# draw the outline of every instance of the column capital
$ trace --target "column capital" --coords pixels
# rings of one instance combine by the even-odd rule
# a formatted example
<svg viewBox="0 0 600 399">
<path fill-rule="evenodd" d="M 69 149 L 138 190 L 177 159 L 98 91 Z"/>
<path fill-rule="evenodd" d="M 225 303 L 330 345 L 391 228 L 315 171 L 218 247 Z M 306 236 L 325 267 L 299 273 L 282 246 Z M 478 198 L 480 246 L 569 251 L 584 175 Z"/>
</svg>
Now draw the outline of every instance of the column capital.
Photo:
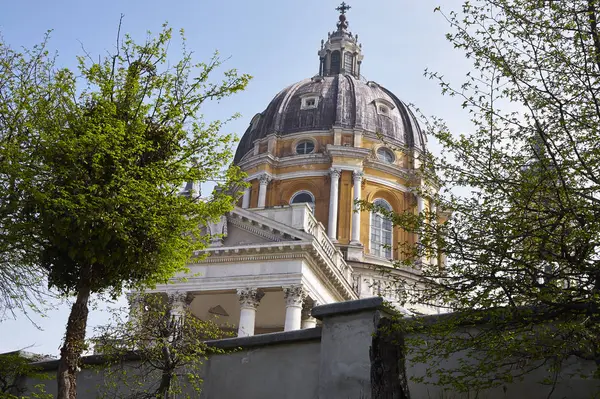
<svg viewBox="0 0 600 399">
<path fill-rule="evenodd" d="M 337 168 L 330 168 L 329 172 L 332 179 L 339 179 L 341 175 L 341 170 Z"/>
<path fill-rule="evenodd" d="M 241 308 L 245 308 L 256 309 L 258 306 L 261 300 L 265 295 L 263 291 L 257 288 L 246 287 L 244 288 L 237 289 L 237 294 L 240 302 Z"/>
<path fill-rule="evenodd" d="M 295 285 L 291 286 L 287 286 L 283 287 L 284 296 L 286 301 L 286 306 L 290 306 L 301 307 L 307 294 L 302 285 Z"/>
<path fill-rule="evenodd" d="M 259 182 L 261 185 L 265 185 L 269 183 L 269 182 L 273 180 L 271 176 L 265 173 L 265 174 L 260 175 L 258 178 Z"/>
<path fill-rule="evenodd" d="M 185 291 L 181 291 L 177 290 L 178 291 L 173 291 L 167 292 L 168 299 L 170 303 L 175 304 L 189 305 L 192 301 L 193 300 L 193 296 L 189 292 Z"/>
<path fill-rule="evenodd" d="M 353 179 L 355 183 L 360 183 L 362 180 L 364 175 L 363 171 L 353 171 Z"/>
</svg>

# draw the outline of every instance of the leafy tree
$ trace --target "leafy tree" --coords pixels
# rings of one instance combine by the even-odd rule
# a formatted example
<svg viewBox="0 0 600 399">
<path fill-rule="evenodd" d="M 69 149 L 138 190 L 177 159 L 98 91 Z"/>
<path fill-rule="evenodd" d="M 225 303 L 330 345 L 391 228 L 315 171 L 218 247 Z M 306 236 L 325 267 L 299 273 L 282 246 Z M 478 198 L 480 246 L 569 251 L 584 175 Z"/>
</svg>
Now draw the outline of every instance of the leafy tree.
<svg viewBox="0 0 600 399">
<path fill-rule="evenodd" d="M 48 274 L 49 284 L 64 294 L 75 296 L 68 322 L 58 370 L 58 399 L 76 398 L 76 377 L 80 356 L 84 349 L 89 297 L 93 293 L 121 294 L 123 288 L 138 288 L 167 280 L 175 273 L 183 270 L 193 251 L 204 247 L 206 243 L 201 230 L 201 225 L 233 208 L 234 199 L 225 190 L 217 190 L 206 200 L 198 200 L 199 193 L 185 196 L 179 194 L 185 181 L 205 182 L 216 179 L 228 186 L 240 178 L 240 171 L 225 167 L 231 159 L 232 135 L 218 134 L 223 122 L 204 123 L 199 112 L 204 101 L 221 99 L 245 88 L 250 78 L 233 70 L 225 71 L 223 81 L 213 82 L 211 76 L 222 64 L 217 54 L 207 63 L 194 63 L 183 38 L 183 56 L 177 63 L 167 64 L 167 50 L 173 34 L 166 26 L 157 36 L 149 36 L 143 44 L 137 44 L 128 36 L 118 40 L 117 53 L 94 62 L 90 57 L 80 57 L 78 74 L 66 69 L 48 69 L 49 79 L 42 81 L 31 96 L 40 103 L 36 116 L 28 119 L 19 143 L 32 145 L 12 148 L 23 152 L 13 170 L 15 176 L 22 179 L 24 206 L 19 209 L 35 234 L 37 247 L 33 258 Z"/>
<path fill-rule="evenodd" d="M 445 151 L 439 159 L 430 154 L 422 157 L 422 194 L 432 201 L 419 216 L 409 212 L 389 215 L 397 225 L 419 234 L 419 245 L 401 248 L 407 255 L 403 268 L 421 261 L 425 286 L 414 286 L 417 302 L 446 306 L 457 313 L 420 326 L 431 338 L 427 346 L 416 344 L 415 359 L 429 363 L 429 371 L 441 384 L 452 384 L 460 390 L 502 384 L 536 370 L 544 370 L 551 384 L 566 359 L 576 357 L 596 364 L 596 376 L 600 376 L 600 126 L 600 34 L 598 30 L 600 0 L 545 1 L 517 0 L 466 0 L 460 12 L 443 13 L 453 30 L 446 38 L 473 61 L 474 69 L 461 86 L 455 86 L 436 73 L 426 73 L 441 84 L 443 93 L 460 98 L 475 127 L 471 134 L 454 135 L 440 119 L 430 118 L 426 123 L 428 132 L 440 142 Z M 452 369 L 442 359 L 459 351 L 473 358 Z M 453 212 L 447 223 L 438 223 L 441 211 Z M 441 258 L 443 252 L 448 259 L 443 269 L 430 259 Z M 438 194 L 424 187 L 440 187 Z"/>
<path fill-rule="evenodd" d="M 54 85 L 54 59 L 46 50 L 46 41 L 30 50 L 16 51 L 4 43 L 0 36 L 0 320 L 10 316 L 15 316 L 16 312 L 28 314 L 29 310 L 41 311 L 40 305 L 47 305 L 46 272 L 40 266 L 36 256 L 39 251 L 39 236 L 35 231 L 34 226 L 23 211 L 25 204 L 24 185 L 28 184 L 35 176 L 35 159 L 29 156 L 37 142 L 37 136 L 32 132 L 32 128 L 40 118 L 45 118 L 48 111 L 47 97 L 56 96 L 59 88 Z"/>
<path fill-rule="evenodd" d="M 22 395 L 28 390 L 22 384 L 23 378 L 34 378 L 40 380 L 49 379 L 48 375 L 44 373 L 38 368 L 31 364 L 37 360 L 41 360 L 44 356 L 29 356 L 20 351 L 5 353 L 0 355 L 0 398 L 5 399 L 24 399 L 28 397 Z M 35 391 L 31 392 L 30 398 L 51 399 L 52 395 L 46 393 L 43 384 L 35 385 Z"/>
<path fill-rule="evenodd" d="M 96 351 L 107 357 L 108 364 L 100 366 L 105 379 L 99 389 L 105 397 L 116 398 L 133 398 L 144 399 L 183 397 L 190 398 L 199 396 L 202 380 L 200 376 L 203 361 L 210 353 L 223 353 L 224 350 L 206 345 L 206 341 L 223 338 L 232 335 L 223 331 L 212 321 L 203 321 L 195 317 L 187 307 L 179 309 L 174 303 L 175 297 L 152 294 L 138 296 L 126 322 L 121 319 L 122 311 L 116 314 L 116 323 L 98 328 L 99 337 L 94 340 Z"/>
</svg>

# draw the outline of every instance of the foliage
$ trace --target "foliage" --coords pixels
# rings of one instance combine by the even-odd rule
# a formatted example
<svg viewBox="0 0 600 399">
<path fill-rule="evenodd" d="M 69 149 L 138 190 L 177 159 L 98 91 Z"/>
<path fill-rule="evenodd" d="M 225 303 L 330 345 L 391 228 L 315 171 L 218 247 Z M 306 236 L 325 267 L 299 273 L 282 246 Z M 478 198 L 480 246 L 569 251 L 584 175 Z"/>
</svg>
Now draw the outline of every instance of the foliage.
<svg viewBox="0 0 600 399">
<path fill-rule="evenodd" d="M 553 385 L 567 359 L 580 358 L 596 365 L 596 376 L 600 376 L 600 195 L 600 34 L 598 30 L 599 0 L 547 1 L 515 0 L 466 0 L 461 11 L 444 14 L 452 29 L 447 39 L 473 61 L 474 69 L 458 88 L 436 73 L 426 73 L 430 78 L 438 81 L 444 94 L 461 98 L 475 128 L 471 134 L 456 135 L 438 118 L 427 119 L 427 130 L 445 149 L 439 159 L 430 154 L 420 157 L 423 164 L 419 192 L 432 201 L 419 216 L 411 212 L 389 214 L 395 224 L 420 235 L 418 245 L 400 248 L 408 255 L 401 268 L 420 263 L 427 285 L 414 287 L 417 302 L 446 306 L 457 313 L 419 326 L 416 331 L 429 333 L 427 345 L 417 345 L 415 359 L 429 363 L 428 375 L 461 391 L 506 383 L 537 370 L 548 377 L 542 381 Z M 461 350 L 466 359 L 456 370 L 443 360 Z M 453 214 L 446 223 L 437 223 L 448 210 Z M 441 269 L 437 260 L 446 256 L 447 260 Z"/>
<path fill-rule="evenodd" d="M 201 366 L 209 353 L 223 353 L 223 350 L 206 345 L 206 341 L 223 338 L 231 335 L 221 330 L 213 321 L 202 321 L 193 315 L 187 306 L 178 307 L 176 301 L 184 298 L 166 297 L 156 294 L 147 294 L 136 298 L 128 321 L 122 321 L 119 316 L 122 312 L 117 314 L 116 323 L 98 329 L 99 337 L 94 340 L 96 351 L 108 358 L 108 365 L 101 365 L 104 378 L 101 390 L 104 398 L 187 398 L 198 397 L 202 385 Z"/>
<path fill-rule="evenodd" d="M 194 63 L 182 32 L 183 54 L 180 61 L 168 64 L 167 55 L 172 33 L 166 25 L 157 36 L 148 36 L 145 42 L 138 44 L 129 36 L 117 37 L 117 53 L 95 61 L 90 57 L 79 57 L 79 73 L 64 69 L 56 69 L 48 59 L 42 63 L 48 76 L 32 85 L 29 95 L 36 107 L 17 130 L 20 134 L 8 149 L 19 154 L 12 161 L 8 179 L 19 182 L 18 211 L 24 221 L 23 235 L 30 233 L 36 242 L 30 254 L 33 262 L 47 272 L 49 284 L 63 294 L 76 296 L 68 321 L 58 374 L 58 399 L 74 398 L 79 358 L 83 350 L 89 298 L 92 293 L 120 294 L 123 288 L 141 287 L 166 281 L 177 272 L 182 272 L 193 251 L 204 248 L 206 241 L 201 229 L 206 222 L 230 210 L 236 198 L 225 190 L 215 190 L 211 196 L 200 200 L 198 192 L 179 195 L 184 182 L 217 181 L 225 187 L 232 187 L 242 176 L 236 167 L 227 167 L 232 155 L 233 135 L 219 133 L 224 123 L 220 121 L 204 122 L 200 113 L 202 104 L 208 100 L 219 100 L 245 88 L 250 78 L 233 70 L 225 71 L 223 80 L 214 82 L 212 75 L 223 64 L 217 54 L 207 63 Z M 42 59 L 48 55 L 39 50 Z M 20 73 L 16 68 L 8 73 Z"/>
<path fill-rule="evenodd" d="M 39 311 L 44 309 L 49 292 L 44 288 L 47 275 L 37 260 L 37 254 L 40 249 L 40 236 L 36 230 L 36 224 L 28 219 L 23 211 L 25 204 L 26 185 L 35 177 L 37 160 L 29 156 L 37 144 L 36 134 L 31 131 L 41 119 L 46 118 L 49 112 L 47 98 L 56 96 L 61 89 L 55 86 L 54 59 L 47 51 L 46 40 L 34 48 L 20 52 L 14 50 L 4 43 L 0 36 L 0 321 L 8 316 L 15 316 L 16 312 L 27 314 L 29 310 Z"/>
<path fill-rule="evenodd" d="M 22 378 L 26 377 L 41 380 L 49 379 L 50 377 L 39 369 L 31 364 L 36 360 L 40 360 L 34 357 L 26 356 L 20 351 L 1 354 L 0 357 L 0 399 L 23 399 L 30 398 L 51 399 L 53 396 L 46 393 L 43 384 L 35 385 L 35 391 L 31 392 L 31 396 L 23 396 L 27 389 L 21 385 Z"/>
</svg>

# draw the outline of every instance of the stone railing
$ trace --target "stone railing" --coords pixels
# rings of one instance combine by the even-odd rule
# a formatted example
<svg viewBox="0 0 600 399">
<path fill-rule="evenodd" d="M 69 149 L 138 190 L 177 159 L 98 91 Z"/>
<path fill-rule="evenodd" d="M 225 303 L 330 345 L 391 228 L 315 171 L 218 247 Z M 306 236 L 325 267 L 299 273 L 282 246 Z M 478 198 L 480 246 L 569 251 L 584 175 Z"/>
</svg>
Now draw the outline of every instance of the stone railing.
<svg viewBox="0 0 600 399">
<path fill-rule="evenodd" d="M 305 231 L 314 236 L 316 242 L 324 252 L 326 257 L 330 259 L 336 268 L 344 277 L 351 286 L 352 281 L 352 269 L 350 265 L 348 265 L 344 259 L 343 254 L 334 245 L 329 237 L 323 224 L 317 221 L 312 212 L 307 212 L 306 223 L 307 230 Z"/>
<path fill-rule="evenodd" d="M 288 206 L 274 207 L 253 211 L 294 228 L 305 232 L 313 236 L 315 244 L 321 249 L 325 257 L 332 262 L 334 267 L 346 280 L 350 286 L 352 282 L 352 268 L 345 261 L 342 253 L 336 248 L 331 240 L 328 236 L 325 227 L 314 216 L 311 209 L 307 204 L 302 203 L 300 204 L 292 204 Z"/>
</svg>

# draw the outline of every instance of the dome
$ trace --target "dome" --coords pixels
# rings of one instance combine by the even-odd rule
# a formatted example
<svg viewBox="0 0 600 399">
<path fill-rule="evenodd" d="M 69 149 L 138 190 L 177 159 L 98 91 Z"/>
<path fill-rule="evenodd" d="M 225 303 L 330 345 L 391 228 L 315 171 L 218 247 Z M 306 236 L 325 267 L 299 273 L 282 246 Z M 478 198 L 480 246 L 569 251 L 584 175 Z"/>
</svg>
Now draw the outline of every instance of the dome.
<svg viewBox="0 0 600 399">
<path fill-rule="evenodd" d="M 303 80 L 286 88 L 276 95 L 264 111 L 254 117 L 239 144 L 234 160 L 235 164 L 253 149 L 255 141 L 274 133 L 280 136 L 306 131 L 328 131 L 335 127 L 350 129 L 359 129 L 369 133 L 380 135 L 383 139 L 401 147 L 425 151 L 426 139 L 410 109 L 391 92 L 375 82 L 368 82 L 351 74 L 346 73 L 327 76 L 318 76 Z"/>
</svg>

